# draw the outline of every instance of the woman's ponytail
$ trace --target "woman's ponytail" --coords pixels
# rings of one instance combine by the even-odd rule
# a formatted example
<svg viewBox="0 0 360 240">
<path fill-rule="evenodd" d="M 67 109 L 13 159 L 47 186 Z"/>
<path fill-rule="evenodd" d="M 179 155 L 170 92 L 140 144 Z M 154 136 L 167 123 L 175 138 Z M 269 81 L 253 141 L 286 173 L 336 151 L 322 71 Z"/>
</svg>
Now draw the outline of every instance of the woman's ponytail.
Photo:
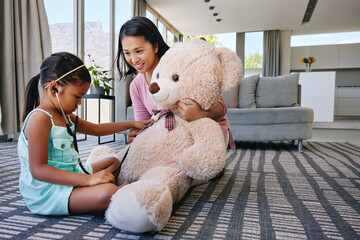
<svg viewBox="0 0 360 240">
<path fill-rule="evenodd" d="M 28 114 L 40 104 L 40 99 L 38 87 L 40 78 L 40 74 L 38 74 L 32 78 L 27 85 L 25 92 L 24 107 L 23 111 L 22 122 L 23 122 Z"/>
</svg>

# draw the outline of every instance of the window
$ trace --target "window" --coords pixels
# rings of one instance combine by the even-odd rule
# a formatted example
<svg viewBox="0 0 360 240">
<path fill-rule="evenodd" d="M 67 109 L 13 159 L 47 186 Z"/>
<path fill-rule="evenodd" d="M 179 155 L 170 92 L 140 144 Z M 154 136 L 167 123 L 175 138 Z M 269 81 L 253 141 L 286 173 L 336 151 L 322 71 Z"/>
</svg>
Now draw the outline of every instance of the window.
<svg viewBox="0 0 360 240">
<path fill-rule="evenodd" d="M 263 32 L 248 32 L 246 33 L 245 34 L 245 47 L 244 66 L 245 76 L 253 75 L 257 74 L 261 74 L 262 70 L 263 52 Z"/>
<path fill-rule="evenodd" d="M 117 53 L 118 45 L 118 39 L 121 26 L 127 21 L 131 19 L 131 0 L 116 0 L 115 5 L 115 37 L 115 53 Z"/>
<path fill-rule="evenodd" d="M 175 41 L 180 41 L 178 40 L 183 38 L 182 37 L 178 31 L 172 26 L 153 9 L 152 10 L 151 6 L 147 5 L 146 13 L 146 17 L 152 21 L 157 26 L 159 31 L 163 38 L 166 43 L 171 46 Z"/>
<path fill-rule="evenodd" d="M 343 33 L 337 33 L 321 34 L 301 35 L 297 35 L 291 36 L 291 47 L 304 46 L 325 45 L 338 44 L 359 43 L 360 41 L 360 32 L 345 32 Z"/>
<path fill-rule="evenodd" d="M 115 0 L 115 32 L 114 36 L 110 36 L 110 2 L 113 0 L 103 0 L 100 5 L 99 0 L 84 0 L 84 54 L 90 54 L 97 64 L 105 69 L 110 69 L 110 65 L 115 59 L 111 59 L 110 48 L 110 41 L 113 37 L 115 41 L 115 48 L 111 50 L 116 53 L 117 47 L 118 34 L 123 23 L 131 18 L 131 0 Z M 79 0 L 64 0 L 60 1 L 48 0 L 44 0 L 45 6 L 50 27 L 50 31 L 52 44 L 52 52 L 66 51 L 73 53 L 77 52 L 74 45 L 76 36 L 74 34 L 74 28 L 75 22 L 74 17 L 77 13 L 74 12 L 74 3 Z M 84 59 L 86 65 L 89 66 L 89 60 L 87 56 L 78 56 Z"/>
<path fill-rule="evenodd" d="M 147 10 L 146 11 L 146 18 L 151 19 L 149 20 L 153 21 L 154 24 L 157 25 L 157 20 L 152 13 Z"/>
<path fill-rule="evenodd" d="M 167 43 L 170 47 L 174 42 L 174 36 L 171 31 L 167 30 L 166 29 L 167 35 Z"/>
<path fill-rule="evenodd" d="M 82 24 L 81 21 L 77 22 L 79 12 L 74 9 L 74 3 L 82 2 L 78 0 L 64 0 L 60 1 L 48 0 L 44 0 L 46 10 L 50 27 L 50 31 L 52 44 L 52 52 L 65 51 L 77 54 L 83 49 L 86 56 L 77 56 L 83 59 L 88 68 L 90 65 L 90 60 L 87 54 L 90 54 L 95 63 L 107 70 L 112 70 L 113 57 L 116 53 L 117 49 L 117 41 L 119 30 L 123 23 L 131 18 L 131 0 L 108 0 L 101 1 L 97 0 L 84 0 L 84 41 L 83 46 L 74 46 L 79 34 L 74 34 L 74 26 Z M 87 116 L 83 116 L 82 108 L 79 113 L 84 117 L 93 122 L 97 122 L 97 117 L 99 113 L 96 112 L 97 107 L 97 103 L 92 103 L 89 100 L 89 110 Z M 111 102 L 106 103 L 101 103 L 101 109 L 108 109 L 107 113 L 102 114 L 101 118 L 103 123 L 111 120 L 112 111 Z M 112 24 L 110 18 L 111 14 L 110 3 L 114 1 L 115 5 L 114 25 L 115 32 L 113 35 L 111 29 Z M 112 39 L 115 43 L 115 47 L 111 47 Z"/>
<path fill-rule="evenodd" d="M 219 46 L 224 47 L 231 49 L 232 51 L 236 51 L 236 33 L 224 33 L 220 34 L 215 34 L 216 38 L 216 41 L 222 45 Z"/>
<path fill-rule="evenodd" d="M 85 18 L 84 35 L 84 50 L 85 56 L 84 60 L 87 67 L 91 66 L 90 58 L 94 61 L 95 64 L 102 67 L 106 70 L 109 69 L 109 61 L 110 25 L 110 16 L 109 18 L 110 8 L 109 1 L 103 1 L 99 4 L 98 0 L 84 0 L 85 5 L 84 14 Z M 88 55 L 92 56 L 89 58 Z"/>
<path fill-rule="evenodd" d="M 159 31 L 163 38 L 166 43 L 166 39 L 167 41 L 166 37 L 167 37 L 166 34 L 163 33 L 166 33 L 166 28 L 162 22 L 160 21 L 158 21 L 158 26 L 157 26 Z"/>
<path fill-rule="evenodd" d="M 53 1 L 55 0 L 44 0 L 50 31 L 52 47 L 52 53 L 63 51 L 74 53 L 74 32 L 73 28 L 74 24 L 73 12 L 74 10 L 73 5 L 73 0 Z"/>
</svg>

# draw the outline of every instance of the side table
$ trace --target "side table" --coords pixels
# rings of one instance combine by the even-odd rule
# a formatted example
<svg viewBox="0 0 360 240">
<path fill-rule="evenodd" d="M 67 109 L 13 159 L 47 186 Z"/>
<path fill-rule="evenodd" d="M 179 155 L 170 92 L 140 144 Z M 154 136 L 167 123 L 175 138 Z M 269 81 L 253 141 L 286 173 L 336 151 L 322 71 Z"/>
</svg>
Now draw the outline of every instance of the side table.
<svg viewBox="0 0 360 240">
<path fill-rule="evenodd" d="M 87 111 L 88 105 L 87 100 L 90 99 L 98 99 L 98 123 L 102 122 L 101 121 L 101 104 L 100 104 L 102 99 L 106 99 L 112 101 L 113 103 L 113 122 L 115 122 L 115 96 L 110 96 L 102 94 L 87 94 L 83 96 L 85 113 L 85 120 L 87 120 Z M 113 139 L 108 141 L 102 142 L 100 141 L 101 137 L 102 136 L 98 136 L 98 144 L 102 144 L 112 142 L 116 141 L 115 140 L 115 134 L 113 134 Z M 87 139 L 87 135 L 85 135 L 85 140 Z"/>
</svg>

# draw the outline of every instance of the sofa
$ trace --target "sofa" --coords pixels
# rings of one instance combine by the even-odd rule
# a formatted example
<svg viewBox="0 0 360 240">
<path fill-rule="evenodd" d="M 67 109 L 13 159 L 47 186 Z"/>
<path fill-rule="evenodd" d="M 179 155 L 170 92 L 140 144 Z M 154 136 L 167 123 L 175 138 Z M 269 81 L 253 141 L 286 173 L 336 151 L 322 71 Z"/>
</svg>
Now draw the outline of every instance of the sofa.
<svg viewBox="0 0 360 240">
<path fill-rule="evenodd" d="M 296 140 L 298 141 L 298 151 L 302 151 L 302 141 L 311 138 L 312 135 L 313 109 L 306 107 L 301 107 L 301 85 L 299 85 L 299 72 L 275 77 L 262 77 L 255 75 L 244 78 L 238 88 L 222 93 L 228 108 L 227 114 L 230 123 L 234 139 L 236 141 L 256 142 L 263 141 L 291 141 L 293 145 Z"/>
<path fill-rule="evenodd" d="M 301 85 L 299 85 L 299 72 L 275 77 L 261 77 L 257 75 L 250 76 L 243 79 L 239 87 L 223 93 L 223 96 L 228 108 L 227 114 L 233 135 L 235 141 L 257 142 L 266 141 L 290 141 L 293 143 L 298 142 L 298 151 L 302 151 L 302 141 L 311 138 L 312 134 L 313 110 L 307 107 L 301 107 L 300 103 L 301 95 Z M 117 121 L 134 120 L 134 114 L 129 93 L 129 86 L 132 78 L 128 78 L 118 82 L 116 87 L 117 105 Z"/>
</svg>

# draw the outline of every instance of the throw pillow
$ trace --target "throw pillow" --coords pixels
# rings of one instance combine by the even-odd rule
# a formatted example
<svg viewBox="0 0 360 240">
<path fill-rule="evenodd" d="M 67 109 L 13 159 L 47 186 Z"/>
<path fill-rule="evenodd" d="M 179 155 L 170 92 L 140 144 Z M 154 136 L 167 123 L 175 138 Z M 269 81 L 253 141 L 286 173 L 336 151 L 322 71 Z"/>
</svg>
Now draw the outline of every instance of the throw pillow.
<svg viewBox="0 0 360 240">
<path fill-rule="evenodd" d="M 260 75 L 258 74 L 259 75 L 254 75 L 243 78 L 242 82 L 240 83 L 239 90 L 239 103 L 238 107 L 241 108 L 254 108 L 256 107 L 255 94 L 255 89 L 256 91 L 258 80 L 259 82 Z"/>
<path fill-rule="evenodd" d="M 239 87 L 237 85 L 237 87 L 223 92 L 222 95 L 225 102 L 228 108 L 237 108 L 238 106 Z"/>
<path fill-rule="evenodd" d="M 274 77 L 261 77 L 258 83 L 255 96 L 256 96 L 256 107 L 260 108 L 273 107 L 289 107 L 298 105 L 297 102 L 298 85 L 299 79 L 299 73 L 290 74 Z"/>
</svg>

